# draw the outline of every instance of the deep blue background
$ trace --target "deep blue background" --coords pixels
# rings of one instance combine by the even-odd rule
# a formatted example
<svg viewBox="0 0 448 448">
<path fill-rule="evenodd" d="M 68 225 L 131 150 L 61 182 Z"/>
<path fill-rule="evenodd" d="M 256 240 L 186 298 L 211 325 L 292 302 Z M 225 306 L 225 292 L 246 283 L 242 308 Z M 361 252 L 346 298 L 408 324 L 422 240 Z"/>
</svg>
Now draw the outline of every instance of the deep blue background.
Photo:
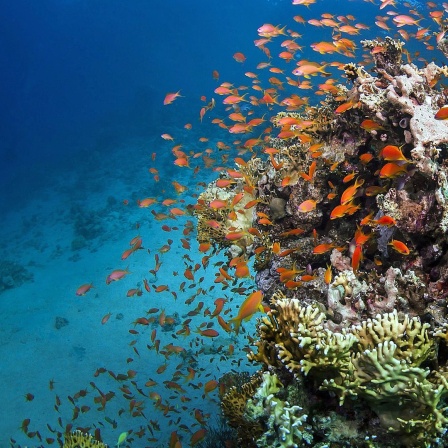
<svg viewBox="0 0 448 448">
<path fill-rule="evenodd" d="M 3 2 L 0 32 L 0 94 L 2 106 L 0 110 L 0 173 L 2 187 L 7 182 L 20 189 L 42 181 L 42 170 L 49 175 L 71 153 L 93 145 L 138 135 L 151 134 L 155 123 L 172 111 L 163 110 L 162 102 L 166 93 L 179 90 L 191 100 L 212 92 L 216 85 L 211 76 L 212 69 L 219 70 L 222 77 L 231 76 L 237 65 L 231 57 L 235 51 L 258 54 L 253 45 L 257 28 L 267 20 L 280 22 L 291 19 L 290 1 L 273 2 L 258 0 L 222 2 L 206 0 L 182 1 L 150 0 L 15 0 L 11 2 Z"/>
<path fill-rule="evenodd" d="M 211 75 L 213 70 L 220 71 L 220 81 L 249 84 L 243 73 L 254 68 L 265 57 L 252 43 L 258 37 L 256 29 L 265 23 L 280 24 L 313 34 L 304 36 L 307 42 L 324 40 L 321 29 L 299 25 L 291 19 L 296 14 L 317 18 L 329 9 L 338 14 L 355 14 L 357 21 L 372 22 L 367 8 L 376 8 L 362 0 L 341 2 L 321 1 L 309 8 L 293 6 L 291 0 L 233 0 L 225 1 L 203 0 L 0 0 L 1 11 L 0 24 L 0 198 L 3 205 L 29 195 L 67 164 L 82 164 L 82 157 L 72 159 L 73 155 L 86 150 L 111 151 L 117 142 L 138 136 L 160 135 L 174 125 L 182 126 L 188 121 L 197 121 L 201 95 L 211 96 L 216 84 Z M 181 89 L 185 98 L 168 107 L 162 105 L 165 94 Z M 248 57 L 243 67 L 232 59 L 232 55 L 239 50 Z"/>
</svg>

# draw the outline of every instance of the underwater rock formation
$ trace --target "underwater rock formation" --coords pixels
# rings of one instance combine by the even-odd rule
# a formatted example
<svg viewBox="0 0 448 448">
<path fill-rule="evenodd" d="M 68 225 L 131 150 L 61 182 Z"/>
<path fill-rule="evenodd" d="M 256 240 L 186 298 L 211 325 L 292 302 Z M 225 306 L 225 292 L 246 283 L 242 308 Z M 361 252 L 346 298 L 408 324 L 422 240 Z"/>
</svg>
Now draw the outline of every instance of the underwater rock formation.
<svg viewBox="0 0 448 448">
<path fill-rule="evenodd" d="M 23 266 L 13 261 L 7 260 L 2 260 L 0 263 L 0 293 L 5 290 L 15 288 L 28 281 L 32 281 L 33 275 Z"/>
</svg>

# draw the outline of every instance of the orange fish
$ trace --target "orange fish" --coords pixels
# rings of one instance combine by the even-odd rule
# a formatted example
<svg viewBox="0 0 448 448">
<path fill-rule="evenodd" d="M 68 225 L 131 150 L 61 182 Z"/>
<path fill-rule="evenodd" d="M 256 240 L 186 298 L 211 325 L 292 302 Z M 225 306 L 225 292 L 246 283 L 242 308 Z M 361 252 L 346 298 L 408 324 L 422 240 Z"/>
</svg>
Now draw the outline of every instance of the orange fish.
<svg viewBox="0 0 448 448">
<path fill-rule="evenodd" d="M 300 176 L 306 180 L 306 181 L 311 182 L 313 181 L 314 174 L 316 169 L 316 161 L 313 161 L 310 166 L 309 168 L 309 172 L 308 173 L 300 172 L 299 173 Z"/>
<path fill-rule="evenodd" d="M 208 337 L 215 337 L 219 336 L 219 333 L 215 330 L 213 329 L 209 329 L 201 330 L 199 327 L 195 332 L 200 334 L 201 336 Z"/>
<path fill-rule="evenodd" d="M 360 154 L 359 160 L 360 158 L 361 163 L 365 165 L 370 162 L 373 158 L 373 155 L 370 153 L 365 153 L 361 155 Z"/>
<path fill-rule="evenodd" d="M 210 208 L 217 210 L 218 209 L 228 208 L 228 204 L 227 202 L 223 200 L 215 199 L 216 200 L 212 200 L 209 204 Z"/>
<path fill-rule="evenodd" d="M 360 245 L 361 246 L 363 245 L 370 239 L 371 235 L 372 234 L 365 234 L 359 226 L 355 232 L 354 240 L 356 245 Z"/>
<path fill-rule="evenodd" d="M 225 235 L 225 238 L 230 241 L 236 241 L 242 238 L 246 235 L 246 232 L 242 231 L 237 231 L 233 232 L 230 232 Z"/>
<path fill-rule="evenodd" d="M 383 193 L 387 191 L 387 189 L 386 187 L 374 186 L 370 186 L 365 189 L 365 195 L 368 196 L 374 196 L 378 194 Z"/>
<path fill-rule="evenodd" d="M 354 105 L 355 104 L 350 101 L 349 101 L 338 106 L 335 111 L 336 114 L 340 114 L 352 108 L 353 108 Z"/>
<path fill-rule="evenodd" d="M 157 202 L 157 199 L 155 198 L 145 198 L 145 199 L 137 201 L 139 207 L 144 208 L 148 207 L 152 205 Z"/>
<path fill-rule="evenodd" d="M 205 394 L 207 394 L 211 392 L 217 388 L 219 384 L 218 381 L 214 380 L 211 380 L 204 384 L 204 390 Z"/>
<path fill-rule="evenodd" d="M 170 104 L 176 99 L 179 97 L 181 97 L 180 93 L 180 89 L 178 92 L 174 93 L 170 93 L 166 94 L 163 104 L 166 105 Z"/>
<path fill-rule="evenodd" d="M 112 281 L 116 281 L 120 280 L 130 273 L 128 269 L 127 268 L 124 270 L 118 269 L 113 271 L 106 279 L 106 284 L 110 284 Z"/>
<path fill-rule="evenodd" d="M 187 187 L 183 185 L 176 181 L 172 181 L 172 184 L 178 194 L 180 194 L 186 191 L 187 189 Z"/>
<path fill-rule="evenodd" d="M 236 52 L 233 56 L 233 57 L 236 61 L 241 63 L 245 62 L 246 58 L 244 54 L 240 52 Z"/>
<path fill-rule="evenodd" d="M 374 214 L 374 212 L 371 212 L 362 219 L 360 223 L 361 226 L 367 225 L 371 220 Z"/>
<path fill-rule="evenodd" d="M 93 283 L 88 283 L 90 284 L 84 284 L 79 287 L 76 292 L 76 295 L 79 296 L 84 296 L 92 287 L 93 289 Z"/>
<path fill-rule="evenodd" d="M 209 251 L 211 247 L 211 243 L 205 242 L 203 243 L 201 243 L 198 248 L 200 252 L 205 252 Z"/>
<path fill-rule="evenodd" d="M 352 268 L 354 272 L 357 272 L 359 267 L 359 265 L 362 259 L 362 246 L 360 245 L 356 245 L 355 249 L 352 256 Z"/>
<path fill-rule="evenodd" d="M 324 274 L 324 281 L 327 285 L 331 283 L 332 279 L 332 272 L 331 265 L 327 265 L 327 268 Z"/>
<path fill-rule="evenodd" d="M 345 205 L 352 201 L 352 200 L 355 196 L 359 187 L 363 185 L 364 181 L 364 179 L 356 179 L 354 184 L 349 187 L 342 193 L 341 198 L 341 205 Z"/>
<path fill-rule="evenodd" d="M 101 324 L 104 324 L 102 325 L 106 324 L 110 317 L 111 317 L 112 313 L 109 313 L 104 316 L 103 317 L 101 321 Z"/>
<path fill-rule="evenodd" d="M 237 316 L 229 321 L 234 324 L 235 331 L 238 335 L 240 325 L 242 320 L 247 320 L 258 310 L 263 311 L 262 303 L 263 295 L 262 291 L 258 290 L 250 294 L 242 304 L 240 308 Z"/>
<path fill-rule="evenodd" d="M 293 281 L 296 276 L 304 271 L 303 269 L 297 269 L 295 264 L 294 263 L 291 269 L 281 267 L 277 268 L 277 271 L 280 275 L 280 280 L 282 283 L 286 283 L 288 281 Z"/>
<path fill-rule="evenodd" d="M 387 31 L 390 31 L 390 27 L 382 20 L 377 20 L 379 21 L 375 21 L 375 24 L 379 27 Z"/>
<path fill-rule="evenodd" d="M 378 219 L 379 220 L 372 221 L 374 224 L 389 227 L 396 225 L 396 220 L 391 217 L 387 215 L 385 215 Z"/>
<path fill-rule="evenodd" d="M 214 311 L 212 312 L 210 316 L 213 317 L 219 315 L 222 310 L 224 305 L 227 301 L 227 299 L 221 298 L 217 298 L 214 302 L 214 303 L 216 307 Z"/>
<path fill-rule="evenodd" d="M 438 110 L 434 117 L 435 119 L 440 120 L 444 120 L 448 119 L 448 106 L 444 106 Z"/>
<path fill-rule="evenodd" d="M 184 157 L 180 157 L 180 158 L 175 159 L 173 163 L 177 166 L 180 167 L 189 167 L 189 163 L 188 158 Z"/>
<path fill-rule="evenodd" d="M 235 270 L 235 276 L 238 278 L 245 278 L 250 276 L 250 273 L 249 268 L 245 260 L 243 260 L 237 263 Z"/>
<path fill-rule="evenodd" d="M 228 323 L 219 315 L 217 317 L 219 325 L 227 332 L 229 333 L 233 330 L 232 329 Z"/>
<path fill-rule="evenodd" d="M 349 202 L 349 203 L 336 206 L 332 211 L 330 215 L 330 219 L 335 219 L 340 218 L 346 215 L 346 214 L 351 215 L 357 211 L 360 207 L 360 205 L 354 205 L 353 203 Z"/>
<path fill-rule="evenodd" d="M 418 25 L 421 19 L 417 20 L 407 15 L 397 15 L 392 19 L 398 27 L 401 27 L 407 25 Z"/>
<path fill-rule="evenodd" d="M 345 176 L 342 180 L 343 183 L 345 183 L 349 182 L 356 176 L 357 172 L 353 171 L 352 172 Z"/>
<path fill-rule="evenodd" d="M 292 236 L 299 235 L 305 232 L 303 231 L 305 230 L 298 228 L 283 232 L 278 236 L 282 237 L 287 237 Z"/>
<path fill-rule="evenodd" d="M 299 204 L 298 210 L 303 213 L 306 213 L 311 211 L 315 209 L 316 207 L 317 202 L 315 200 L 311 199 L 303 201 L 300 205 Z"/>
<path fill-rule="evenodd" d="M 173 431 L 171 434 L 169 444 L 169 448 L 181 448 L 182 446 L 180 439 L 176 431 Z"/>
<path fill-rule="evenodd" d="M 407 172 L 406 167 L 406 166 L 396 164 L 396 163 L 389 162 L 382 167 L 379 173 L 379 177 L 382 178 L 393 178 L 398 176 Z"/>
<path fill-rule="evenodd" d="M 246 101 L 244 98 L 245 95 L 241 96 L 235 95 L 229 95 L 223 100 L 223 104 L 229 105 L 233 105 L 238 103 L 242 101 Z"/>
<path fill-rule="evenodd" d="M 408 247 L 403 242 L 396 240 L 393 239 L 389 244 L 390 245 L 398 252 L 401 254 L 405 255 L 409 255 L 410 253 L 410 251 Z"/>
<path fill-rule="evenodd" d="M 279 26 L 275 26 L 271 24 L 265 24 L 263 25 L 257 29 L 259 35 L 266 38 L 269 38 L 278 36 L 282 34 L 285 35 L 284 31 L 286 27 L 284 27 L 280 29 Z"/>
<path fill-rule="evenodd" d="M 316 254 L 322 254 L 327 252 L 336 246 L 332 243 L 330 244 L 326 243 L 328 244 L 321 244 L 315 247 L 314 246 L 313 253 Z"/>
<path fill-rule="evenodd" d="M 330 73 L 326 72 L 325 71 L 326 64 L 322 66 L 314 62 L 304 61 L 299 61 L 298 66 L 292 73 L 297 76 L 303 76 L 307 78 L 314 75 L 320 74 L 324 76 L 330 76 Z"/>
<path fill-rule="evenodd" d="M 190 439 L 190 446 L 193 447 L 195 446 L 203 440 L 204 440 L 205 437 L 207 433 L 207 430 L 203 428 L 202 428 L 193 433 Z"/>
<path fill-rule="evenodd" d="M 361 128 L 369 132 L 373 131 L 374 130 L 379 130 L 384 129 L 381 125 L 374 121 L 369 119 L 365 119 L 360 125 Z"/>
<path fill-rule="evenodd" d="M 408 160 L 403 154 L 400 148 L 396 146 L 390 145 L 388 145 L 382 149 L 380 153 L 380 156 L 385 159 L 383 160 L 390 161 L 404 161 L 408 162 Z"/>
</svg>

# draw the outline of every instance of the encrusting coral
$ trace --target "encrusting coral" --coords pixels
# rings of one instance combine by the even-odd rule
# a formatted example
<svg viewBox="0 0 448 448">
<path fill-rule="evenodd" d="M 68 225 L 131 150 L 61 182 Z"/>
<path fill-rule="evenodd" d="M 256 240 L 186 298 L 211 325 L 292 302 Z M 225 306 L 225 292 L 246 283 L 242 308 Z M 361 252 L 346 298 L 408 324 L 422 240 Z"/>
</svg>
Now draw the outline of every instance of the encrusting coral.
<svg viewBox="0 0 448 448">
<path fill-rule="evenodd" d="M 198 242 L 209 244 L 216 243 L 222 246 L 230 247 L 235 256 L 247 251 L 253 243 L 253 236 L 247 230 L 252 226 L 253 216 L 253 207 L 257 201 L 252 191 L 254 188 L 252 184 L 255 180 L 245 172 L 256 171 L 257 159 L 250 162 L 249 167 L 240 167 L 241 171 L 235 180 L 230 177 L 224 177 L 210 184 L 204 192 L 200 195 L 194 208 L 194 212 L 198 219 Z M 241 178 L 245 179 L 246 184 L 251 185 L 251 189 L 246 188 L 244 192 Z"/>
</svg>

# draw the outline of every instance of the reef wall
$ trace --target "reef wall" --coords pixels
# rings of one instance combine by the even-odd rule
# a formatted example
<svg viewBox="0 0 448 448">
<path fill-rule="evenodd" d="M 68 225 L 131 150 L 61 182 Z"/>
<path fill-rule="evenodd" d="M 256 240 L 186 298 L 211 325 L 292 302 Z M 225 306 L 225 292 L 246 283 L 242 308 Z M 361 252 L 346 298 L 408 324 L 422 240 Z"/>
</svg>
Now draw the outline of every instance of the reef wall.
<svg viewBox="0 0 448 448">
<path fill-rule="evenodd" d="M 271 309 L 258 322 L 258 334 L 248 359 L 260 364 L 260 373 L 243 389 L 232 388 L 222 399 L 224 413 L 245 446 L 320 447 L 360 446 L 373 447 L 418 447 L 445 446 L 448 421 L 446 402 L 448 373 L 446 299 L 448 288 L 447 230 L 448 226 L 448 122 L 445 118 L 448 92 L 438 84 L 448 71 L 432 62 L 421 68 L 411 62 L 403 63 L 403 42 L 389 38 L 361 42 L 373 61 L 371 70 L 350 62 L 343 68 L 350 87 L 334 83 L 321 104 L 278 113 L 272 120 L 275 131 L 264 142 L 265 157 L 255 156 L 248 162 L 237 161 L 238 177 L 223 173 L 220 179 L 233 181 L 226 188 L 226 205 L 211 213 L 211 201 L 224 198 L 216 184 L 210 185 L 196 206 L 202 240 L 229 249 L 229 258 L 254 258 L 257 288 L 264 293 L 263 303 Z M 239 205 L 238 194 L 245 198 Z"/>
</svg>

